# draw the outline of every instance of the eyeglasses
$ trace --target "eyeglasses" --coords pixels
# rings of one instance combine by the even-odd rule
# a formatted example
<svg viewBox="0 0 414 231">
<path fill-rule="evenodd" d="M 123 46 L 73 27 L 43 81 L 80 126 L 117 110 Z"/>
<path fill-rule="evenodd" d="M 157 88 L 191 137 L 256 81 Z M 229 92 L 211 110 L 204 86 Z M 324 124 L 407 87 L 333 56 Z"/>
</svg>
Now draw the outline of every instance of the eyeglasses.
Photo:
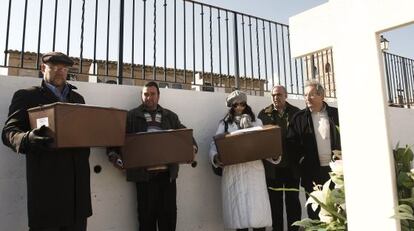
<svg viewBox="0 0 414 231">
<path fill-rule="evenodd" d="M 246 105 L 246 102 L 242 102 L 240 103 L 234 103 L 232 106 L 233 108 L 237 108 L 238 106 L 245 107 L 246 107 L 247 103 Z"/>
<path fill-rule="evenodd" d="M 50 70 L 55 71 L 61 70 L 66 72 L 70 69 L 68 67 L 64 66 L 59 66 L 47 64 L 46 66 L 50 69 Z"/>
</svg>

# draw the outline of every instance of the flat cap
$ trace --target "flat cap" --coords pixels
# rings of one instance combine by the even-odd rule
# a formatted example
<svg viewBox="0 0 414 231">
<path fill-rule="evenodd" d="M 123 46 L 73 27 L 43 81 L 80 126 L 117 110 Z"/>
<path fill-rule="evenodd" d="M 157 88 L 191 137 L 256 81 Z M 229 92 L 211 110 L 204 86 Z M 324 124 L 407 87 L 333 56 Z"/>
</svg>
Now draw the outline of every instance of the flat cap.
<svg viewBox="0 0 414 231">
<path fill-rule="evenodd" d="M 247 95 L 243 92 L 238 90 L 234 90 L 236 91 L 231 92 L 226 99 L 227 108 L 232 106 L 234 102 L 247 102 Z"/>
<path fill-rule="evenodd" d="M 71 66 L 74 64 L 73 60 L 63 53 L 59 52 L 50 52 L 43 55 L 42 58 L 43 63 L 63 64 L 67 64 L 65 65 Z"/>
</svg>

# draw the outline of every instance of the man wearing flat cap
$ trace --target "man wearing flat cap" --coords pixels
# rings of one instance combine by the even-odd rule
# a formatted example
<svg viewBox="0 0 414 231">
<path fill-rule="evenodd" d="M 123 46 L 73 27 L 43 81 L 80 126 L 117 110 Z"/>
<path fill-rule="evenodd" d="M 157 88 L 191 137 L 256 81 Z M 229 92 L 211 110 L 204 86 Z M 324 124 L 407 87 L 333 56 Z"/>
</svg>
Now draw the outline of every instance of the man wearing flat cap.
<svg viewBox="0 0 414 231">
<path fill-rule="evenodd" d="M 27 109 L 38 106 L 58 102 L 78 103 L 85 104 L 84 99 L 80 94 L 74 91 L 75 87 L 66 82 L 69 67 L 73 65 L 73 61 L 65 54 L 58 52 L 51 52 L 43 55 L 41 67 L 43 78 L 41 85 L 19 90 L 14 93 L 9 109 L 8 117 L 2 132 L 2 140 L 4 144 L 14 150 L 18 154 L 25 155 L 26 159 L 27 191 L 27 197 L 29 231 L 85 231 L 88 217 L 92 215 L 90 191 L 89 148 L 64 148 L 52 149 L 47 145 L 54 140 L 46 135 L 46 127 L 31 129 L 30 127 Z"/>
</svg>

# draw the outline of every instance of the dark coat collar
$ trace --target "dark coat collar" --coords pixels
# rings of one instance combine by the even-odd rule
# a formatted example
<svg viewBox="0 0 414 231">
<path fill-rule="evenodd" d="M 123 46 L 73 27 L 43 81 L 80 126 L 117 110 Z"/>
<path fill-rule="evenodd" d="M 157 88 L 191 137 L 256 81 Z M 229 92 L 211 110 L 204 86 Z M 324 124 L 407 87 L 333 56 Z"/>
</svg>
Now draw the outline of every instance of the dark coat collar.
<svg viewBox="0 0 414 231">
<path fill-rule="evenodd" d="M 271 114 L 275 109 L 274 105 L 272 104 L 270 105 L 264 109 L 264 112 L 267 114 Z M 285 108 L 284 112 L 285 110 L 285 112 L 289 112 L 290 108 L 294 107 L 289 103 L 286 100 L 285 105 L 286 103 Z"/>
<path fill-rule="evenodd" d="M 331 116 L 332 115 L 332 111 L 333 107 L 331 107 L 325 102 L 323 102 L 323 106 L 328 114 L 328 116 Z M 310 116 L 312 112 L 310 110 L 307 106 L 305 111 L 308 116 Z"/>
<path fill-rule="evenodd" d="M 45 80 L 42 80 L 40 88 L 41 88 L 41 90 L 45 91 L 49 90 L 47 86 L 46 87 L 46 83 Z M 71 83 L 66 83 L 70 90 L 74 90 L 79 89 L 75 86 L 70 84 Z"/>
<path fill-rule="evenodd" d="M 39 88 L 42 93 L 49 97 L 54 98 L 52 99 L 57 99 L 57 98 L 53 92 L 46 86 L 45 80 L 42 80 L 41 85 Z M 77 88 L 77 87 L 70 84 L 71 83 L 66 83 L 69 88 L 69 92 L 67 98 L 68 102 L 71 102 L 72 100 L 72 90 L 76 90 Z"/>
</svg>

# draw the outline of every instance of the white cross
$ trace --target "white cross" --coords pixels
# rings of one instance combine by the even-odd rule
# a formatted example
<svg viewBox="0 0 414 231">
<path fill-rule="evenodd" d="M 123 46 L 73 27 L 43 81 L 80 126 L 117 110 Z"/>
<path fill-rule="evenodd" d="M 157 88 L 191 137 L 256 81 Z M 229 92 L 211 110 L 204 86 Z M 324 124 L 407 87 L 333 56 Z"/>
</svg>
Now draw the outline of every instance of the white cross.
<svg viewBox="0 0 414 231">
<path fill-rule="evenodd" d="M 291 47 L 293 57 L 303 56 L 325 48 L 332 47 L 337 87 L 338 106 L 340 117 L 340 127 L 344 165 L 348 226 L 349 230 L 356 231 L 364 230 L 371 231 L 384 230 L 389 231 L 400 230 L 399 221 L 390 217 L 394 215 L 397 200 L 392 151 L 390 143 L 388 127 L 388 112 L 386 102 L 386 93 L 382 57 L 379 44 L 379 33 L 414 22 L 414 1 L 410 0 L 330 0 L 329 2 L 290 18 Z"/>
</svg>

